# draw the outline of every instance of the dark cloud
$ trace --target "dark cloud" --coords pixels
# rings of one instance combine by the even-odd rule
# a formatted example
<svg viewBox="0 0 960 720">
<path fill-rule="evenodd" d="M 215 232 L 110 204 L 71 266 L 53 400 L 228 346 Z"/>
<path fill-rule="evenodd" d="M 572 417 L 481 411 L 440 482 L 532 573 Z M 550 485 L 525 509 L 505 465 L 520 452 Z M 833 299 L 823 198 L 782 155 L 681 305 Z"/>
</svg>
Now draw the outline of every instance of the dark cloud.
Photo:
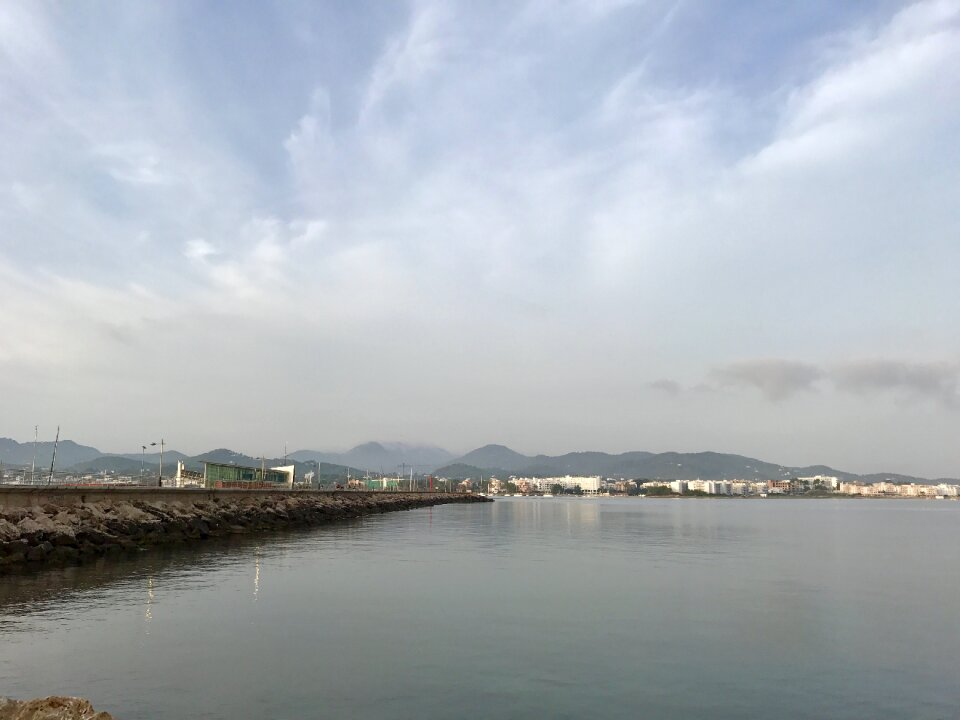
<svg viewBox="0 0 960 720">
<path fill-rule="evenodd" d="M 662 392 L 668 395 L 675 396 L 679 395 L 682 389 L 681 385 L 676 381 L 669 379 L 661 379 L 648 383 L 649 388 Z"/>
<path fill-rule="evenodd" d="M 834 369 L 832 375 L 835 385 L 842 390 L 859 394 L 869 394 L 879 392 L 891 392 L 907 398 L 936 400 L 952 407 L 960 406 L 960 396 L 958 392 L 958 379 L 960 367 L 957 363 L 921 363 L 881 359 L 846 363 Z"/>
<path fill-rule="evenodd" d="M 783 359 L 757 359 L 736 362 L 714 369 L 711 375 L 719 384 L 725 386 L 747 386 L 759 389 L 768 400 L 781 401 L 799 392 L 812 390 L 815 383 L 824 376 L 823 370 L 816 365 Z"/>
</svg>

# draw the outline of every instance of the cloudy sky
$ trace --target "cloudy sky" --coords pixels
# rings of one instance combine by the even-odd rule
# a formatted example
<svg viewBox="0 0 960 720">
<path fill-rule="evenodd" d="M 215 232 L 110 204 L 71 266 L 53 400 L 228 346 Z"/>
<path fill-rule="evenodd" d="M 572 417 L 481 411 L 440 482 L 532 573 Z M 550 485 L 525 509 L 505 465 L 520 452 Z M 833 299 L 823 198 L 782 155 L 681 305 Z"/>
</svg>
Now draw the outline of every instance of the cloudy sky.
<svg viewBox="0 0 960 720">
<path fill-rule="evenodd" d="M 289 448 L 342 449 L 369 439 L 433 443 L 458 451 L 495 441 L 525 452 L 717 450 L 793 464 L 823 462 L 845 469 L 957 476 L 960 467 L 960 0 L 888 1 L 531 0 L 520 2 L 37 3 L 0 3 L 0 434 L 28 441 L 34 426 L 110 451 L 130 451 L 161 436 L 185 453 L 223 446 L 256 454 Z"/>
</svg>

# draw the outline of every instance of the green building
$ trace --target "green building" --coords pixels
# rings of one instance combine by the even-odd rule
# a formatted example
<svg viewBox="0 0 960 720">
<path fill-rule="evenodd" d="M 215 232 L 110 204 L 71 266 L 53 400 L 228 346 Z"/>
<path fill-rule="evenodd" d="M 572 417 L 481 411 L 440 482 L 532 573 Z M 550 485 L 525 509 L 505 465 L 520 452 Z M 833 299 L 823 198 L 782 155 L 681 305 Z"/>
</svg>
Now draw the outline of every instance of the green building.
<svg viewBox="0 0 960 720">
<path fill-rule="evenodd" d="M 400 482 L 398 479 L 392 478 L 368 478 L 366 481 L 367 489 L 372 490 L 398 490 Z"/>
<path fill-rule="evenodd" d="M 295 469 L 293 465 L 271 468 L 248 467 L 222 463 L 204 462 L 204 487 L 213 489 L 218 488 L 242 488 L 255 489 L 259 488 L 276 489 L 292 488 L 294 480 Z"/>
</svg>

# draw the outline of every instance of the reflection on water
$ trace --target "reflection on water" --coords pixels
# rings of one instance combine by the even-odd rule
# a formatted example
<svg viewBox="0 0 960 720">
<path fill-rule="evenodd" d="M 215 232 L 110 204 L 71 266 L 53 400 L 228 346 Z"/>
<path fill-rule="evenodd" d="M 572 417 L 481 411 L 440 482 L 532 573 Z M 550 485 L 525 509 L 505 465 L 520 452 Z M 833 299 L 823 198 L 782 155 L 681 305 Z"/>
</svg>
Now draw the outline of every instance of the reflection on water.
<svg viewBox="0 0 960 720">
<path fill-rule="evenodd" d="M 253 596 L 255 602 L 259 593 L 260 581 L 260 547 L 257 546 L 254 553 L 255 567 L 253 589 Z"/>
<path fill-rule="evenodd" d="M 943 550 L 960 542 L 960 503 L 519 498 L 487 505 L 447 506 L 374 516 L 308 531 L 255 538 L 237 537 L 71 568 L 5 578 L 0 585 L 0 695 L 82 694 L 120 718 L 389 717 L 655 717 L 947 718 L 960 701 L 953 667 L 960 651 L 953 610 L 960 595 L 957 575 L 941 562 Z"/>
<path fill-rule="evenodd" d="M 154 601 L 153 578 L 152 576 L 148 576 L 147 581 L 147 598 L 146 607 L 144 615 L 147 633 L 149 634 L 149 623 L 152 618 L 152 606 Z"/>
</svg>

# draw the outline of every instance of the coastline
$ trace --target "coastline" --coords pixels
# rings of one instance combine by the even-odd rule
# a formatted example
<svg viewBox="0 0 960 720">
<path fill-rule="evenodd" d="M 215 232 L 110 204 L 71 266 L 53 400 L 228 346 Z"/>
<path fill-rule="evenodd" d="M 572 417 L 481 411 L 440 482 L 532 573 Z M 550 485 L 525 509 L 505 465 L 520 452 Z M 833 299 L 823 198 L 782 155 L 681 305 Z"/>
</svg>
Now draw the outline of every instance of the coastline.
<svg viewBox="0 0 960 720">
<path fill-rule="evenodd" d="M 89 489 L 54 489 L 48 492 L 32 490 L 28 496 L 0 490 L 0 574 L 49 566 L 75 565 L 98 558 L 167 545 L 194 543 L 210 538 L 311 526 L 368 515 L 453 503 L 492 502 L 489 498 L 464 493 L 419 493 L 294 491 L 290 492 L 262 491 L 148 491 L 98 493 Z"/>
</svg>

